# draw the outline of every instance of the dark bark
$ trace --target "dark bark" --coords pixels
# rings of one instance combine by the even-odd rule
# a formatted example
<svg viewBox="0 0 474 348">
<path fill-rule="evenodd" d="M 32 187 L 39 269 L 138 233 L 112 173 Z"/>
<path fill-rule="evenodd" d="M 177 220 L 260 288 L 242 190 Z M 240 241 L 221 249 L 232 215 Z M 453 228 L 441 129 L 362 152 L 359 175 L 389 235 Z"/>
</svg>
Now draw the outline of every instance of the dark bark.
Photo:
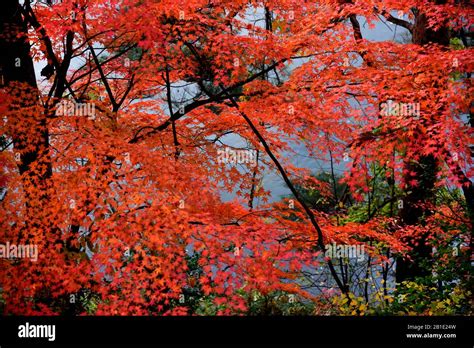
<svg viewBox="0 0 474 348">
<path fill-rule="evenodd" d="M 425 203 L 431 200 L 434 196 L 434 188 L 438 165 L 436 160 L 431 156 L 424 156 L 417 162 L 406 160 L 405 165 L 408 174 L 405 175 L 406 182 L 413 180 L 417 180 L 417 186 L 409 186 L 408 192 L 403 201 L 403 207 L 399 213 L 403 225 L 417 225 L 422 223 L 422 217 L 428 213 L 424 206 Z M 411 260 L 404 259 L 400 257 L 397 259 L 396 276 L 396 281 L 400 282 L 418 277 L 423 277 L 427 276 L 432 272 L 426 266 L 431 254 L 431 247 L 427 244 L 426 235 L 404 241 L 414 249 L 410 252 Z"/>
<path fill-rule="evenodd" d="M 22 178 L 25 195 L 28 218 L 31 225 L 34 218 L 38 219 L 44 207 L 43 203 L 47 202 L 47 183 L 52 174 L 48 150 L 49 146 L 49 134 L 47 126 L 47 119 L 42 110 L 40 103 L 33 63 L 30 53 L 30 46 L 27 40 L 27 24 L 18 0 L 4 0 L 0 15 L 0 25 L 1 29 L 0 40 L 0 64 L 5 91 L 10 96 L 8 108 L 10 113 L 16 117 L 11 117 L 7 120 L 12 126 L 13 132 L 8 135 L 12 137 L 15 152 L 18 156 L 18 168 Z"/>
</svg>

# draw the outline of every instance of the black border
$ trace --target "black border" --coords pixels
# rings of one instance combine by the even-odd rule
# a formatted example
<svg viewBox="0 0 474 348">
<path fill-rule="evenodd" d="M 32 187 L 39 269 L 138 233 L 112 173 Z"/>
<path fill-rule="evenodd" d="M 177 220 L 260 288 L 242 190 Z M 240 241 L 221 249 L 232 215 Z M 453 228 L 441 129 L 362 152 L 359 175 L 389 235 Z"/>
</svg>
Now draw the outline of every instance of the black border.
<svg viewBox="0 0 474 348">
<path fill-rule="evenodd" d="M 290 317 L 113 317 L 23 317 L 5 316 L 0 318 L 0 348 L 37 345 L 46 346 L 54 346 L 78 344 L 78 346 L 128 345 L 137 346 L 147 344 L 163 347 L 188 347 L 225 346 L 246 347 L 267 345 L 292 347 L 304 345 L 315 346 L 365 346 L 369 345 L 384 346 L 398 345 L 409 346 L 426 346 L 473 347 L 474 339 L 472 317 Z M 55 324 L 56 338 L 54 342 L 50 342 L 45 338 L 18 338 L 18 326 L 27 323 L 40 325 Z M 457 338 L 429 339 L 408 339 L 406 333 L 434 333 L 455 333 Z M 409 325 L 456 325 L 456 329 L 420 330 L 407 329 Z"/>
</svg>

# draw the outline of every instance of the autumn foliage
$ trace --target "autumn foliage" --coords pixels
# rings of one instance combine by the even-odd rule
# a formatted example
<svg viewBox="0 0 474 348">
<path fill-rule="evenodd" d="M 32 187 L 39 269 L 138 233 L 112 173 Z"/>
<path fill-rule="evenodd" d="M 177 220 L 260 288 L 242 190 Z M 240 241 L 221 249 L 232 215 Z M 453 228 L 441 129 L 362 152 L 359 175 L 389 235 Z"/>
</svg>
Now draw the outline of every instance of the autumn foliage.
<svg viewBox="0 0 474 348">
<path fill-rule="evenodd" d="M 358 304 L 346 314 L 363 314 L 373 302 L 391 304 L 396 286 L 386 287 L 397 264 L 435 267 L 461 269 L 471 258 L 474 214 L 472 87 L 471 83 L 473 6 L 463 1 L 392 0 L 388 1 L 214 0 L 69 0 L 45 2 L 8 0 L 6 7 L 18 10 L 16 16 L 2 16 L 1 45 L 12 53 L 2 58 L 3 82 L 0 94 L 0 191 L 0 244 L 38 245 L 38 260 L 0 258 L 0 307 L 4 314 L 100 314 L 141 315 L 246 314 L 255 308 L 255 301 L 280 294 L 313 306 L 312 314 L 334 313 L 334 300 L 357 293 L 366 299 L 363 306 L 353 299 L 337 305 Z M 356 273 L 349 263 L 327 257 L 324 246 L 330 243 L 365 246 L 366 256 L 362 273 Z M 375 40 L 364 37 L 365 32 L 383 24 L 409 32 L 409 40 Z M 219 151 L 227 147 L 256 152 L 258 162 L 234 164 L 218 161 Z M 274 199 L 262 180 L 270 173 L 279 175 L 292 194 Z M 322 160 L 333 175 L 317 175 L 317 168 L 300 166 L 292 160 L 302 148 L 310 158 Z M 381 301 L 372 301 L 372 285 L 382 288 Z M 472 284 L 468 272 L 457 275 L 463 284 Z M 342 168 L 341 175 L 335 175 L 333 167 Z M 37 72 L 27 69 L 28 59 Z"/>
</svg>

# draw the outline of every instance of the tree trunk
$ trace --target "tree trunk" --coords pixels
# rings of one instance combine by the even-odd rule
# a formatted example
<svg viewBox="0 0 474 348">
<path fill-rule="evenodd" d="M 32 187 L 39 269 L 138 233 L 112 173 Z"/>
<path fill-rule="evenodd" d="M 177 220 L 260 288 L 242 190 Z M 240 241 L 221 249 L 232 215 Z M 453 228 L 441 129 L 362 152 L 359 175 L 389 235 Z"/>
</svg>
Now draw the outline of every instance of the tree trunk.
<svg viewBox="0 0 474 348">
<path fill-rule="evenodd" d="M 46 116 L 40 103 L 33 63 L 30 53 L 30 47 L 27 37 L 27 24 L 22 16 L 21 7 L 18 0 L 3 0 L 0 15 L 0 25 L 1 29 L 0 40 L 0 63 L 3 85 L 3 92 L 7 94 L 9 132 L 8 136 L 12 137 L 15 155 L 19 171 L 22 176 L 22 180 L 25 197 L 28 230 L 39 224 L 41 217 L 46 211 L 45 207 L 48 201 L 48 180 L 53 175 L 49 155 L 49 135 Z"/>
<path fill-rule="evenodd" d="M 428 213 L 423 207 L 422 204 L 431 200 L 434 195 L 434 190 L 438 169 L 438 164 L 436 160 L 433 156 L 423 156 L 416 162 L 410 159 L 406 159 L 404 165 L 406 172 L 404 180 L 408 185 L 407 190 L 408 192 L 403 202 L 403 206 L 400 212 L 400 218 L 403 225 L 420 225 L 422 216 Z M 401 257 L 397 258 L 396 277 L 396 281 L 399 282 L 429 275 L 431 271 L 428 266 L 431 255 L 431 248 L 427 242 L 425 235 L 417 238 L 404 241 L 414 248 L 411 254 L 412 260 L 408 260 Z M 428 27 L 428 22 L 426 16 L 422 13 L 416 13 L 412 34 L 412 40 L 414 44 L 423 45 L 430 43 L 430 42 L 447 46 L 450 41 L 448 26 L 443 26 L 436 31 Z M 416 180 L 418 186 L 412 186 L 408 184 L 413 180 Z"/>
</svg>

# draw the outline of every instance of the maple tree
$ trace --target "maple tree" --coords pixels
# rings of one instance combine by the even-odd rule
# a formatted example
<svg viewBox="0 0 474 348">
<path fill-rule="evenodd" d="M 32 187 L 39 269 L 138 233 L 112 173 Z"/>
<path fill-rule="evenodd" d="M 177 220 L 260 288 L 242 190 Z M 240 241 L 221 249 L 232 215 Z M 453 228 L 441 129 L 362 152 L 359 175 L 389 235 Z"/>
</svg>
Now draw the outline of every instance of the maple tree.
<svg viewBox="0 0 474 348">
<path fill-rule="evenodd" d="M 438 267 L 449 263 L 452 267 L 471 260 L 474 217 L 472 84 L 469 77 L 474 64 L 470 47 L 473 9 L 467 1 L 390 0 L 386 1 L 212 0 L 169 1 L 141 0 L 87 0 L 29 1 L 5 0 L 0 18 L 2 29 L 0 40 L 2 85 L 0 93 L 1 126 L 0 181 L 0 241 L 19 245 L 38 244 L 38 261 L 0 259 L 0 296 L 5 314 L 129 314 L 133 315 L 244 314 L 256 309 L 255 301 L 273 296 L 295 296 L 315 304 L 317 314 L 333 308 L 330 299 L 342 295 L 342 300 L 354 307 L 349 314 L 363 314 L 367 308 L 355 300 L 354 271 L 349 263 L 325 256 L 327 244 L 363 245 L 368 255 L 361 291 L 367 304 L 375 293 L 368 290 L 371 269 L 380 269 L 386 285 L 390 268 L 395 265 L 398 284 L 432 274 L 426 263 L 434 258 Z M 361 20 L 372 26 L 383 21 L 404 28 L 412 35 L 410 43 L 364 39 Z M 331 162 L 331 175 L 313 175 L 311 168 L 299 168 L 291 162 L 296 143 L 304 146 L 310 156 Z M 291 191 L 291 197 L 270 203 L 270 193 L 260 183 L 266 172 L 276 172 Z M 254 153 L 256 162 L 229 166 L 217 160 L 224 146 Z M 333 174 L 335 164 L 346 166 L 342 179 Z M 460 247 L 455 259 L 448 251 L 454 243 Z M 235 195 L 231 202 L 221 198 L 224 191 Z M 471 282 L 468 267 L 462 284 Z M 457 199 L 440 199 L 447 191 Z M 239 147 L 229 140 L 230 135 L 239 141 Z M 276 313 L 267 304 L 263 312 Z M 433 253 L 433 245 L 445 254 Z M 385 300 L 390 291 L 384 286 Z"/>
</svg>

